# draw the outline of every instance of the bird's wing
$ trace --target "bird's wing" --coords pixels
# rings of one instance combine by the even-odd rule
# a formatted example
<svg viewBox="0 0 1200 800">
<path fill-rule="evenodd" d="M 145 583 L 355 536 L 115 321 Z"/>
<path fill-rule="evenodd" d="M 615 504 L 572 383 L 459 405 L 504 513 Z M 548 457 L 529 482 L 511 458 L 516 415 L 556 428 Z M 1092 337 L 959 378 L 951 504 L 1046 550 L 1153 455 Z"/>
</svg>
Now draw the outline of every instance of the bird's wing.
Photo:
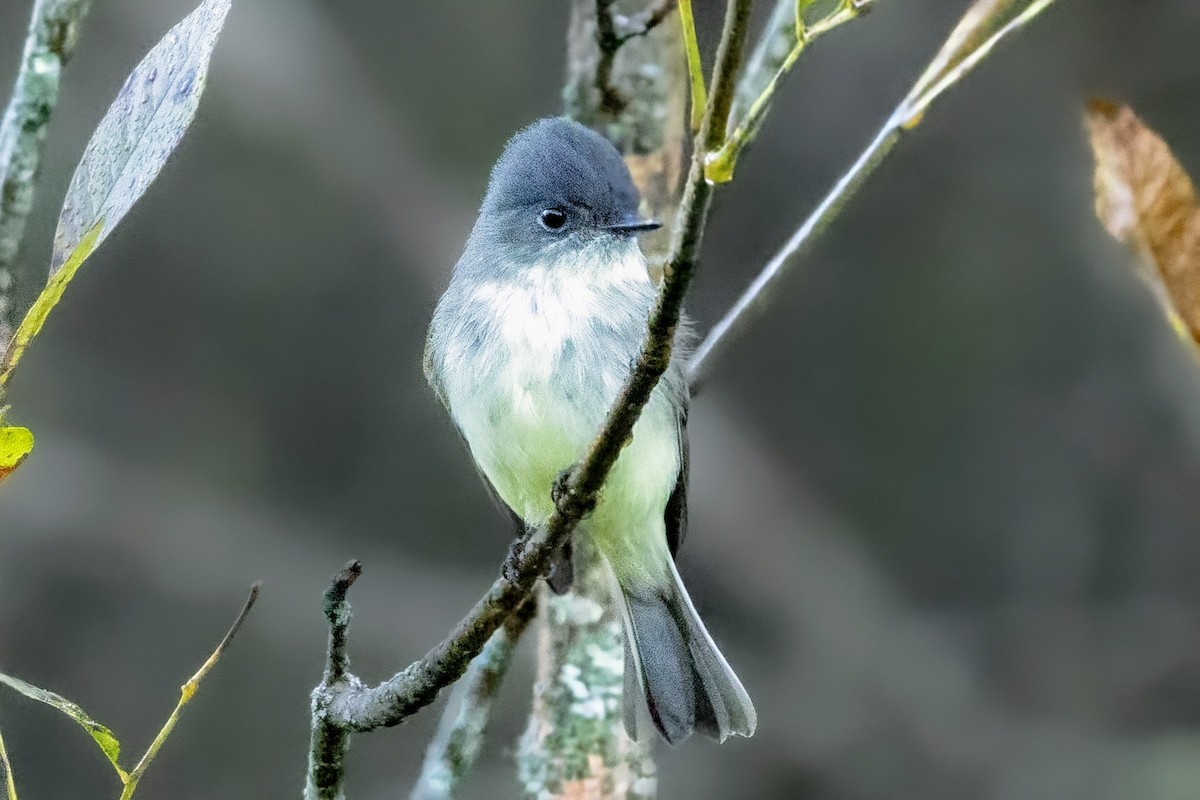
<svg viewBox="0 0 1200 800">
<path fill-rule="evenodd" d="M 665 511 L 665 526 L 668 545 L 672 556 L 676 555 L 686 535 L 687 529 L 687 499 L 690 455 L 687 431 L 687 421 L 688 409 L 686 402 L 681 410 L 678 426 L 678 442 L 680 465 L 676 484 L 668 500 Z"/>
</svg>

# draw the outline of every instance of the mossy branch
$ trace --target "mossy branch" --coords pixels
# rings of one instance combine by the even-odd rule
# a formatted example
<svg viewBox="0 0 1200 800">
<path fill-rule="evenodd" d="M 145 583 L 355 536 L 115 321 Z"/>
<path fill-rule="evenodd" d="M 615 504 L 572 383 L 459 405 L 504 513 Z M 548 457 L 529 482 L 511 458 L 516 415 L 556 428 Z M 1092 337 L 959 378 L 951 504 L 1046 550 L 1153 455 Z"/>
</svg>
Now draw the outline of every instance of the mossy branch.
<svg viewBox="0 0 1200 800">
<path fill-rule="evenodd" d="M 89 9 L 91 0 L 36 0 L 13 93 L 0 123 L 0 351 L 6 346 L 23 310 L 16 307 L 16 294 L 24 276 L 14 273 L 13 268 L 33 203 L 41 159 L 41 148 L 58 101 L 61 72 L 75 50 L 81 25 Z"/>
</svg>

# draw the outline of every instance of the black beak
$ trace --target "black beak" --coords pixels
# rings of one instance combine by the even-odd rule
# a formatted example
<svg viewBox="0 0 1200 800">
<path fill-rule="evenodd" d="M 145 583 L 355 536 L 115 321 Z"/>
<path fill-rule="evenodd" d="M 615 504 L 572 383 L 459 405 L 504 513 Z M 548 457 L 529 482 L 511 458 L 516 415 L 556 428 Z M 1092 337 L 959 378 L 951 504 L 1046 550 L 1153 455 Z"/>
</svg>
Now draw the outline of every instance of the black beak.
<svg viewBox="0 0 1200 800">
<path fill-rule="evenodd" d="M 605 226 L 604 229 L 618 235 L 634 235 L 655 230 L 661 227 L 661 223 L 653 220 L 642 220 L 631 216 L 618 224 Z"/>
</svg>

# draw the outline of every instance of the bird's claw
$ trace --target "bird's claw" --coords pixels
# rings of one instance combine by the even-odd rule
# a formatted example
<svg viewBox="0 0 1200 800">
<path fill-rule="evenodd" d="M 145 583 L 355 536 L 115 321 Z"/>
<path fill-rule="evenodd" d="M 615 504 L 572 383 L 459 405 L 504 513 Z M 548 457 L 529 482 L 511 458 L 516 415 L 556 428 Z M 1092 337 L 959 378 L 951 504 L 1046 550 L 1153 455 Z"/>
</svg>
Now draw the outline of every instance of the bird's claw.
<svg viewBox="0 0 1200 800">
<path fill-rule="evenodd" d="M 555 508 L 561 511 L 566 501 L 571 496 L 570 480 L 573 470 L 569 468 L 560 472 L 554 481 L 551 488 L 551 495 Z"/>
<path fill-rule="evenodd" d="M 510 547 L 502 565 L 502 577 L 509 583 L 516 583 L 518 576 L 521 557 L 524 551 L 525 539 L 521 537 L 514 540 Z"/>
</svg>

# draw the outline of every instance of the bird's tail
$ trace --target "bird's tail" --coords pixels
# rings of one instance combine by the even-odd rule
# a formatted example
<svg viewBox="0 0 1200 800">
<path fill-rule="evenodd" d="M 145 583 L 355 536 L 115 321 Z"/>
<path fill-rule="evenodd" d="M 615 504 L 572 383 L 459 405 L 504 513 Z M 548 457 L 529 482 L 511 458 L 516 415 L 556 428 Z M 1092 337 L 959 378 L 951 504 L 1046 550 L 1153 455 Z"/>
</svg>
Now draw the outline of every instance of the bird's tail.
<svg viewBox="0 0 1200 800">
<path fill-rule="evenodd" d="M 675 746 L 695 731 L 720 742 L 730 735 L 751 736 L 756 728 L 756 712 L 744 687 L 714 643 L 699 617 L 682 583 L 672 560 L 668 559 L 671 580 L 664 586 L 644 586 L 618 579 L 624 602 L 624 620 L 626 640 L 625 699 L 624 717 L 627 733 L 636 740 L 639 716 L 638 698 L 644 696 L 651 720 L 668 743 Z"/>
</svg>

